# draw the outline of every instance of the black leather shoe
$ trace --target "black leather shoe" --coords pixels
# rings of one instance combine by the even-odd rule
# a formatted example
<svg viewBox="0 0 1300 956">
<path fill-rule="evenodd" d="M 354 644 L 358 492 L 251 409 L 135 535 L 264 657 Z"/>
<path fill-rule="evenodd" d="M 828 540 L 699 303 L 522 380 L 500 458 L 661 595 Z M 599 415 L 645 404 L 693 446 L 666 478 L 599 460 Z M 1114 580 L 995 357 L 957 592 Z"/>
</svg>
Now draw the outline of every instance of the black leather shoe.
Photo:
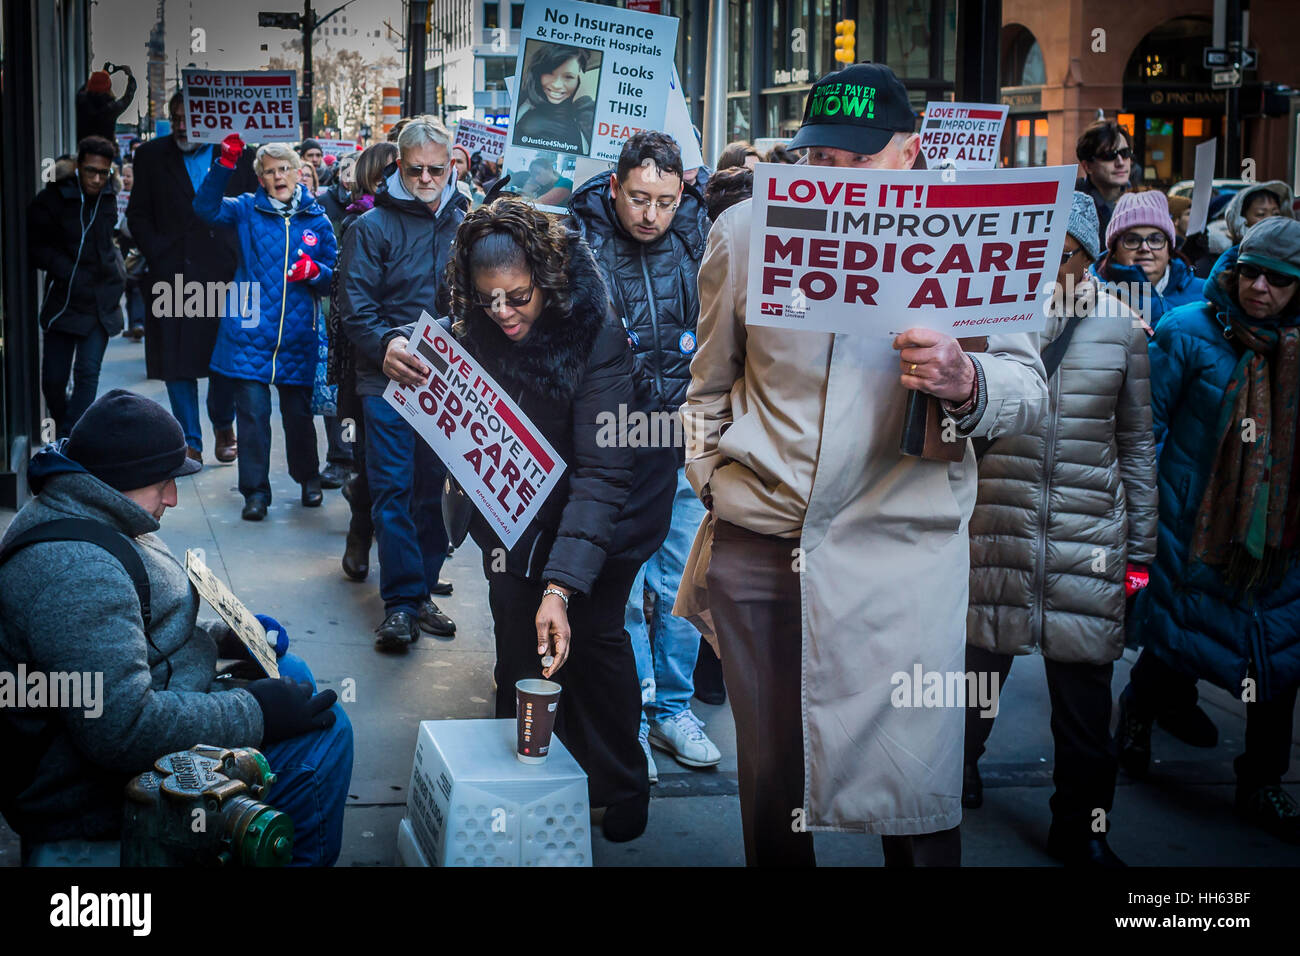
<svg viewBox="0 0 1300 956">
<path fill-rule="evenodd" d="M 1121 693 L 1119 700 L 1119 716 L 1116 737 L 1120 765 L 1128 775 L 1140 779 L 1147 777 L 1150 769 L 1152 720 L 1134 712 L 1131 685 Z"/>
<path fill-rule="evenodd" d="M 1241 818 L 1260 827 L 1284 842 L 1300 845 L 1300 804 L 1278 783 L 1251 789 L 1238 788 L 1236 795 L 1236 811 Z"/>
<path fill-rule="evenodd" d="M 420 604 L 419 613 L 419 625 L 422 629 L 435 636 L 448 637 L 454 636 L 456 631 L 456 625 L 451 619 L 441 612 L 435 603 L 429 599 Z"/>
<path fill-rule="evenodd" d="M 1060 829 L 1054 824 L 1049 832 L 1047 850 L 1050 856 L 1067 866 L 1110 868 L 1122 868 L 1128 866 L 1109 848 L 1104 834 L 1085 831 L 1081 834 L 1068 834 L 1064 829 Z"/>
<path fill-rule="evenodd" d="M 693 676 L 693 695 L 703 703 L 716 706 L 726 702 L 726 692 L 721 662 L 707 641 L 701 641 Z"/>
<path fill-rule="evenodd" d="M 267 513 L 268 504 L 265 499 L 257 496 L 250 496 L 246 501 L 245 505 L 241 513 L 241 519 L 249 521 L 260 521 L 264 519 Z"/>
<path fill-rule="evenodd" d="M 313 478 L 306 481 L 302 484 L 301 504 L 305 507 L 319 507 L 323 501 L 322 486 L 321 482 L 319 478 Z"/>
<path fill-rule="evenodd" d="M 350 473 L 341 486 L 341 493 L 345 500 L 351 505 L 354 491 L 354 484 L 358 476 L 356 472 Z"/>
<path fill-rule="evenodd" d="M 447 580 L 439 579 L 436 586 L 431 590 L 431 594 L 438 596 L 449 596 L 453 594 L 453 583 Z"/>
<path fill-rule="evenodd" d="M 368 561 L 371 544 L 371 536 L 367 534 L 362 534 L 350 529 L 346 537 L 345 550 L 342 560 L 342 567 L 346 575 L 350 578 L 357 581 L 364 581 L 368 575 Z"/>
<path fill-rule="evenodd" d="M 983 791 L 982 780 L 976 763 L 968 762 L 964 764 L 963 775 L 962 795 L 961 802 L 963 807 L 970 809 L 976 809 L 982 807 L 983 797 Z"/>
<path fill-rule="evenodd" d="M 319 481 L 322 489 L 340 489 L 348 476 L 348 470 L 342 465 L 335 463 L 330 463 L 320 472 Z"/>
<path fill-rule="evenodd" d="M 421 632 L 415 618 L 407 611 L 398 611 L 390 614 L 376 630 L 377 637 L 375 643 L 376 649 L 382 651 L 404 651 L 417 641 Z"/>
<path fill-rule="evenodd" d="M 1195 747 L 1210 748 L 1217 746 L 1218 740 L 1217 727 L 1200 706 L 1193 705 L 1187 708 L 1162 715 L 1156 721 L 1159 726 L 1181 741 Z"/>
<path fill-rule="evenodd" d="M 627 842 L 642 835 L 648 822 L 648 811 L 649 797 L 648 793 L 644 796 L 633 797 L 607 807 L 601 823 L 602 833 L 606 839 L 612 842 Z"/>
</svg>

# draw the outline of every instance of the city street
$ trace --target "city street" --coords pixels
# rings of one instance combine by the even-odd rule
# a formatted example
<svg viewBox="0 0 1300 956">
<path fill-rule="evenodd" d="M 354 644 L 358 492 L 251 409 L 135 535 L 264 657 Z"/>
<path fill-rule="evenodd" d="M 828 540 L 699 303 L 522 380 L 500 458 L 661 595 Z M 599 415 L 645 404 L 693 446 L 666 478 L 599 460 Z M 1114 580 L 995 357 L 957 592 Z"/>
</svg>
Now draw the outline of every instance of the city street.
<svg viewBox="0 0 1300 956">
<path fill-rule="evenodd" d="M 345 705 L 355 729 L 356 755 L 340 866 L 392 865 L 396 858 L 396 828 L 405 804 L 418 721 L 491 715 L 493 644 L 485 584 L 472 541 L 454 555 L 442 573 L 455 583 L 455 595 L 437 600 L 459 627 L 453 641 L 424 636 L 406 656 L 383 656 L 374 651 L 372 630 L 382 617 L 374 552 L 368 581 L 352 583 L 339 568 L 349 508 L 338 492 L 328 491 L 321 509 L 304 509 L 287 474 L 278 411 L 273 415 L 272 506 L 262 524 L 240 521 L 235 466 L 213 463 L 211 426 L 204 421 L 207 464 L 201 473 L 178 481 L 179 505 L 164 516 L 161 536 L 178 557 L 188 548 L 204 548 L 208 564 L 253 612 L 273 615 L 286 627 L 294 651 L 309 662 L 321 688 L 340 688 L 345 678 L 355 679 L 356 701 Z M 1157 729 L 1154 740 L 1157 763 L 1151 782 L 1138 784 L 1121 775 L 1112 818 L 1111 846 L 1128 864 L 1151 866 L 1271 866 L 1300 864 L 1300 851 L 1238 822 L 1232 814 L 1233 778 L 1231 763 L 1243 740 L 1244 705 L 1224 692 L 1202 683 L 1202 704 L 1220 728 L 1220 744 L 1215 750 L 1194 750 Z M 963 823 L 963 863 L 968 866 L 1055 865 L 1044 850 L 1050 814 L 1052 751 L 1042 659 L 1034 656 L 1018 661 L 1001 699 L 1001 710 L 982 769 L 986 788 L 985 807 L 966 813 Z M 690 771 L 659 753 L 660 784 L 652 790 L 649 828 L 641 838 L 618 846 L 593 836 L 595 865 L 738 865 L 744 862 L 736 784 L 734 733 L 729 709 L 693 704 L 724 757 L 716 771 Z M 107 351 L 99 392 L 121 386 L 166 403 L 163 383 L 144 378 L 143 346 L 117 337 Z M 829 865 L 880 865 L 880 840 L 849 834 L 819 834 L 816 843 L 820 862 Z M 17 865 L 17 839 L 0 823 L 0 865 Z M 1122 690 L 1134 656 L 1130 651 L 1116 667 L 1113 692 Z M 1300 761 L 1294 760 L 1287 781 L 1295 792 L 1300 783 Z M 13 515 L 2 512 L 0 531 Z"/>
</svg>

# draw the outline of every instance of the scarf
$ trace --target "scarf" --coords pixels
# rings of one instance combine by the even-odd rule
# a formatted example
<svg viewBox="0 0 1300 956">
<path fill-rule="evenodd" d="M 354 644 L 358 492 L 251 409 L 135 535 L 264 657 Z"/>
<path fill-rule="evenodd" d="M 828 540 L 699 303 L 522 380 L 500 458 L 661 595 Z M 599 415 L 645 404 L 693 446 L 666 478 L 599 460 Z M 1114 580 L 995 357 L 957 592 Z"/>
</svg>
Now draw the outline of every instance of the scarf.
<svg viewBox="0 0 1300 956">
<path fill-rule="evenodd" d="M 1295 529 L 1296 501 L 1289 501 L 1294 454 L 1298 386 L 1300 382 L 1300 328 L 1263 325 L 1246 320 L 1228 324 L 1224 334 L 1244 348 L 1224 393 L 1217 421 L 1217 449 L 1195 521 L 1191 550 L 1192 560 L 1221 569 L 1229 586 L 1247 592 L 1275 583 L 1290 562 L 1291 549 L 1284 547 L 1284 534 Z"/>
</svg>

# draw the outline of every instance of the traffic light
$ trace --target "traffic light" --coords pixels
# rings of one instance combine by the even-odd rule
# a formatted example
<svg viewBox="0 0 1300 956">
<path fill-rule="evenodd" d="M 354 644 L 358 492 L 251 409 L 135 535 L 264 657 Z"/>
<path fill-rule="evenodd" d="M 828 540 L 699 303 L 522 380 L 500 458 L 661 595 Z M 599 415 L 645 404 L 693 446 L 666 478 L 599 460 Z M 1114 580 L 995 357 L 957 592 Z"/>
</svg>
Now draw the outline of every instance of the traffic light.
<svg viewBox="0 0 1300 956">
<path fill-rule="evenodd" d="M 260 27 L 281 28 L 298 30 L 301 25 L 301 15 L 297 13 L 259 12 L 258 17 L 258 23 Z"/>
<path fill-rule="evenodd" d="M 845 19 L 836 22 L 835 27 L 836 34 L 834 59 L 838 62 L 852 65 L 856 60 L 856 42 L 855 33 L 856 25 L 854 20 Z"/>
<path fill-rule="evenodd" d="M 440 85 L 436 87 L 436 102 L 439 107 L 442 107 L 444 103 L 444 87 Z"/>
</svg>

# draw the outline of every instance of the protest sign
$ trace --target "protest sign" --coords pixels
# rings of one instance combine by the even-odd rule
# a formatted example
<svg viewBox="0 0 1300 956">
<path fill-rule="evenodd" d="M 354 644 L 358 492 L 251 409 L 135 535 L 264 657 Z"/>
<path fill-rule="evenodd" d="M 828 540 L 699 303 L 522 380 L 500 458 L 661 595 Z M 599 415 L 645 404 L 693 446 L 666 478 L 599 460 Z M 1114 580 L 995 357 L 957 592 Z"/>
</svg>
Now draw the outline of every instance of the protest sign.
<svg viewBox="0 0 1300 956">
<path fill-rule="evenodd" d="M 919 326 L 959 336 L 1035 331 L 1045 325 L 1044 307 L 1053 291 L 1071 205 L 1075 167 L 1044 167 L 963 172 L 881 170 L 761 163 L 755 167 L 746 323 L 822 332 L 886 335 Z"/>
<path fill-rule="evenodd" d="M 116 206 L 119 217 L 125 216 L 130 198 L 130 190 L 124 190 L 116 193 Z"/>
<path fill-rule="evenodd" d="M 574 183 L 563 174 L 576 168 L 578 157 L 605 163 L 615 163 L 624 142 L 638 131 L 664 129 L 678 28 L 678 19 L 570 0 L 526 4 L 516 67 L 517 87 L 513 100 L 504 164 L 513 188 L 545 210 L 564 211 Z"/>
<path fill-rule="evenodd" d="M 332 155 L 337 158 L 358 153 L 358 146 L 356 141 L 351 139 L 328 139 L 315 137 L 321 147 L 323 155 Z"/>
<path fill-rule="evenodd" d="M 266 631 L 258 620 L 221 580 L 209 569 L 195 550 L 191 549 L 185 553 L 185 567 L 187 575 L 198 593 L 218 614 L 250 652 L 268 677 L 279 678 L 278 664 L 275 653 L 268 643 Z"/>
<path fill-rule="evenodd" d="M 238 133 L 247 143 L 298 142 L 299 132 L 296 81 L 293 71 L 255 71 L 239 72 L 186 69 L 182 71 L 185 109 L 190 142 L 217 144 L 232 133 Z"/>
<path fill-rule="evenodd" d="M 676 141 L 681 152 L 683 170 L 695 169 L 705 165 L 699 142 L 696 136 L 678 72 L 674 64 L 671 79 L 671 89 L 663 130 Z"/>
<path fill-rule="evenodd" d="M 944 159 L 950 159 L 956 169 L 994 169 L 997 164 L 1002 133 L 1009 110 L 1009 106 L 973 103 L 928 102 L 921 132 L 921 148 L 929 167 L 937 167 Z"/>
<path fill-rule="evenodd" d="M 1217 149 L 1217 137 L 1196 145 L 1194 157 L 1194 182 L 1187 235 L 1194 235 L 1203 231 L 1206 225 L 1210 200 L 1212 196 L 1214 171 Z"/>
<path fill-rule="evenodd" d="M 130 162 L 129 155 L 131 142 L 137 138 L 136 133 L 116 133 L 115 136 L 118 152 L 118 157 L 124 162 Z"/>
<path fill-rule="evenodd" d="M 509 550 L 555 487 L 567 466 L 552 446 L 478 362 L 427 313 L 423 311 L 407 350 L 433 369 L 427 384 L 417 389 L 389 383 L 383 397 L 408 419 L 414 429 L 432 448 Z"/>
<path fill-rule="evenodd" d="M 506 130 L 470 119 L 463 119 L 458 122 L 454 144 L 464 146 L 472 158 L 476 151 L 485 159 L 496 161 L 500 159 L 505 149 Z"/>
</svg>

